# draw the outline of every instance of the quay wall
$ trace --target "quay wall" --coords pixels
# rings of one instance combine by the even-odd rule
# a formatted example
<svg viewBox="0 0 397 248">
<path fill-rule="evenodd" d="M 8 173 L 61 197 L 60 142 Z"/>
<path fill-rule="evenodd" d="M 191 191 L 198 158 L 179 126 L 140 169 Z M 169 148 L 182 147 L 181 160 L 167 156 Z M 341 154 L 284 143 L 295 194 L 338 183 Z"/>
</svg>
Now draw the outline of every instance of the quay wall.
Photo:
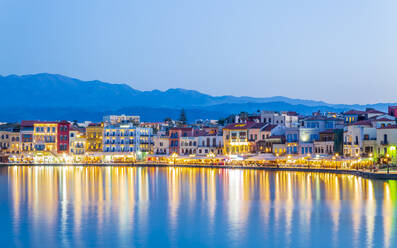
<svg viewBox="0 0 397 248">
<path fill-rule="evenodd" d="M 214 168 L 237 169 L 266 170 L 267 171 L 280 171 L 303 172 L 325 173 L 342 174 L 346 174 L 358 176 L 369 179 L 386 180 L 397 180 L 397 173 L 376 173 L 367 171 L 355 170 L 337 169 L 325 168 L 321 168 L 299 167 L 288 167 L 266 166 L 247 166 L 219 165 L 201 165 L 179 164 L 161 164 L 139 163 L 133 164 L 67 164 L 74 166 L 119 166 L 142 167 L 175 167 L 198 168 Z M 0 163 L 0 166 L 65 166 L 65 164 L 20 164 Z"/>
</svg>

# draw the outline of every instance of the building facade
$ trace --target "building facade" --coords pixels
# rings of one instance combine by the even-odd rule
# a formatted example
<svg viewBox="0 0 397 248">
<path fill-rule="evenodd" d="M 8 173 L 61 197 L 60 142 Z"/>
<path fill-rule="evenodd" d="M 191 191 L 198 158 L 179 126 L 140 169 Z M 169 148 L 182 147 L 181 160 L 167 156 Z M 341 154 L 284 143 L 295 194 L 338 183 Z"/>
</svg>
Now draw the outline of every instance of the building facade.
<svg viewBox="0 0 397 248">
<path fill-rule="evenodd" d="M 90 123 L 86 128 L 86 151 L 92 153 L 102 152 L 103 150 L 103 137 L 104 127 L 103 123 Z"/>
</svg>

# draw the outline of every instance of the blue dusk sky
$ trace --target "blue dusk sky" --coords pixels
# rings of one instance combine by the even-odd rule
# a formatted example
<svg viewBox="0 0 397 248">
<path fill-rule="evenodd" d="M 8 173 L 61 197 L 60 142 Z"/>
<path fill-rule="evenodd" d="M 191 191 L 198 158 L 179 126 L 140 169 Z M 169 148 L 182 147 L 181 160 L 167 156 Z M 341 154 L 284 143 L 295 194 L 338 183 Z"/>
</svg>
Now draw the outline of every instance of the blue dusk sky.
<svg viewBox="0 0 397 248">
<path fill-rule="evenodd" d="M 176 88 L 192 89 L 213 95 L 227 95 L 264 97 L 279 95 L 296 98 L 322 100 L 332 103 L 358 103 L 397 102 L 397 0 L 271 0 L 112 0 L 0 0 L 0 75 L 40 73 L 44 72 L 61 74 L 85 80 L 95 79 L 115 83 L 127 83 L 137 89 L 144 90 Z"/>
</svg>

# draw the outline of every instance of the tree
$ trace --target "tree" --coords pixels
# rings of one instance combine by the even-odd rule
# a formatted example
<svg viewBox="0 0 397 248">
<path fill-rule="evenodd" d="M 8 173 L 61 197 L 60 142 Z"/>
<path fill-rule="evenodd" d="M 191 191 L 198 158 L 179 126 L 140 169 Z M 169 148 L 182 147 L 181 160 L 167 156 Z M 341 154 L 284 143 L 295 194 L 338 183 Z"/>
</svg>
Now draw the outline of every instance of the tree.
<svg viewBox="0 0 397 248">
<path fill-rule="evenodd" d="M 184 125 L 187 123 L 187 119 L 185 110 L 183 109 L 182 108 L 180 115 L 179 121 Z"/>
</svg>

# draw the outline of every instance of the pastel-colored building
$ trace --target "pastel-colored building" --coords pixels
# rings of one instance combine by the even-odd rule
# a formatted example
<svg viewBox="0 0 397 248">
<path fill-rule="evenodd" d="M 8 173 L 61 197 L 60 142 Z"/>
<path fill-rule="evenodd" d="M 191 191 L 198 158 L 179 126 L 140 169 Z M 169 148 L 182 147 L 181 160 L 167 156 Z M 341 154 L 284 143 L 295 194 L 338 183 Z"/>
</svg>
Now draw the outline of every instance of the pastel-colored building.
<svg viewBox="0 0 397 248">
<path fill-rule="evenodd" d="M 194 135 L 194 131 L 193 128 L 189 127 L 183 127 L 179 128 L 171 128 L 169 131 L 169 139 L 170 145 L 169 150 L 170 154 L 175 153 L 179 154 L 181 150 L 180 149 L 180 138 L 183 137 L 190 137 Z"/>
<path fill-rule="evenodd" d="M 54 155 L 58 153 L 68 153 L 69 149 L 69 132 L 70 124 L 65 121 L 57 122 L 53 122 L 35 121 L 33 125 L 34 129 L 33 134 L 33 145 L 35 151 L 43 151 L 53 153 Z"/>
<path fill-rule="evenodd" d="M 198 137 L 192 136 L 188 136 L 184 137 L 180 137 L 180 147 L 179 154 L 182 155 L 195 155 L 197 151 L 198 145 Z"/>
<path fill-rule="evenodd" d="M 377 146 L 377 152 L 376 157 L 379 157 L 385 159 L 394 164 L 397 164 L 397 150 L 396 152 L 397 146 L 397 124 L 392 125 L 379 128 L 376 130 L 377 140 L 376 138 Z"/>
<path fill-rule="evenodd" d="M 235 124 L 230 124 L 226 126 L 223 130 L 223 134 L 224 154 L 227 155 L 242 155 L 250 153 L 253 148 L 251 147 L 256 145 L 255 143 L 249 141 L 249 132 L 250 128 L 255 126 L 260 123 L 233 123 Z"/>
<path fill-rule="evenodd" d="M 210 154 L 211 153 L 218 156 L 223 154 L 223 136 L 219 134 L 216 132 L 208 132 L 204 131 L 198 134 L 198 142 L 197 155 L 200 156 L 206 156 Z"/>
<path fill-rule="evenodd" d="M 124 123 L 131 123 L 135 125 L 138 125 L 140 122 L 140 116 L 136 116 L 120 115 L 108 115 L 103 117 L 103 122 L 107 125 L 114 125 Z"/>
<path fill-rule="evenodd" d="M 167 136 L 155 136 L 153 137 L 153 141 L 154 145 L 153 146 L 152 153 L 156 155 L 169 155 L 169 137 Z"/>
<path fill-rule="evenodd" d="M 69 139 L 69 151 L 71 155 L 80 156 L 85 155 L 86 141 L 86 137 L 85 133 L 83 129 L 73 128 L 73 126 L 70 130 Z"/>
<path fill-rule="evenodd" d="M 90 123 L 86 128 L 86 151 L 90 153 L 98 153 L 103 151 L 103 137 L 104 127 L 103 123 Z"/>
<path fill-rule="evenodd" d="M 137 127 L 131 123 L 127 123 L 129 124 L 111 125 L 104 127 L 103 142 L 103 151 L 105 155 L 115 155 L 128 154 L 136 156 L 137 160 L 143 158 L 145 154 L 149 153 L 151 148 L 152 143 L 152 129 L 150 128 Z"/>
</svg>

